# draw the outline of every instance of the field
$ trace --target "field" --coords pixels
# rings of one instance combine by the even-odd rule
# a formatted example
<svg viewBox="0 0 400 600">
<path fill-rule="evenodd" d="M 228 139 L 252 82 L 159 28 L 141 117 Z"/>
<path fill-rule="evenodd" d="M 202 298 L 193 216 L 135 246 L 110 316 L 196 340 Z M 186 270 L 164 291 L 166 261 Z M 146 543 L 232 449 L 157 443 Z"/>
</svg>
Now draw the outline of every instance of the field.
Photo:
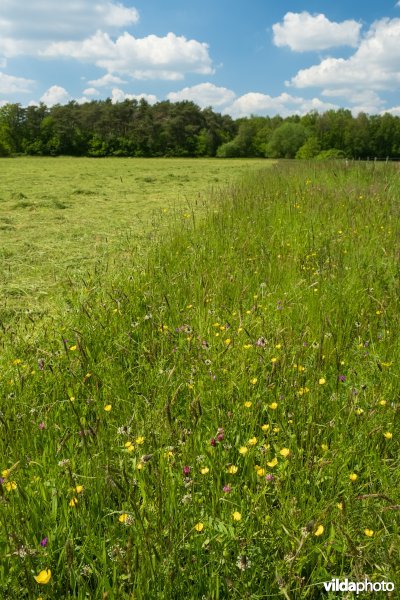
<svg viewBox="0 0 400 600">
<path fill-rule="evenodd" d="M 40 301 L 33 275 L 53 299 L 44 311 L 16 317 L 5 310 L 2 324 L 0 365 L 1 425 L 0 597 L 6 599 L 235 599 L 335 599 L 338 594 L 324 591 L 324 583 L 335 579 L 374 583 L 377 598 L 396 598 L 399 587 L 399 368 L 400 349 L 399 222 L 400 172 L 394 164 L 359 163 L 283 161 L 278 164 L 206 161 L 169 161 L 141 161 L 129 161 L 43 160 L 31 161 L 1 161 L 16 173 L 3 185 L 2 202 L 12 216 L 5 247 L 19 283 L 6 279 L 3 290 L 22 289 L 28 303 Z M 25 269 L 21 252 L 26 242 L 34 260 L 31 273 Z M 37 179 L 36 201 L 25 181 Z M 68 280 L 58 289 L 51 288 L 52 277 Z M 210 190 L 214 176 L 227 187 Z M 40 265 L 40 247 L 49 249 Z M 57 200 L 69 205 L 62 209 L 53 205 Z M 178 186 L 187 177 L 188 188 Z"/>
</svg>

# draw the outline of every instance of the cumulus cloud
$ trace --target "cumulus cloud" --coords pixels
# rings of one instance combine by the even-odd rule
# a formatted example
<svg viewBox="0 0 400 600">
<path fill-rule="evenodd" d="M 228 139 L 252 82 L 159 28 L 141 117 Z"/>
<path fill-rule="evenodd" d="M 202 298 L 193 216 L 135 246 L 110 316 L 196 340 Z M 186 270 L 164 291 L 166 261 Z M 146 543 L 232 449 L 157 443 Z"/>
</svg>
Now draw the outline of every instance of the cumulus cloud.
<svg viewBox="0 0 400 600">
<path fill-rule="evenodd" d="M 35 82 L 33 80 L 14 76 L 10 75 L 0 72 L 0 94 L 7 95 L 15 93 L 30 93 L 33 86 Z"/>
<path fill-rule="evenodd" d="M 62 87 L 57 85 L 53 85 L 46 91 L 40 99 L 40 101 L 47 105 L 49 107 L 53 106 L 57 104 L 64 104 L 72 99 L 66 89 Z"/>
<path fill-rule="evenodd" d="M 189 40 L 182 36 L 178 36 L 171 32 L 163 37 L 152 35 L 142 38 L 137 38 L 126 32 L 113 41 L 109 34 L 98 30 L 94 35 L 82 41 L 53 42 L 40 54 L 49 57 L 64 57 L 92 63 L 107 70 L 108 73 L 129 75 L 136 79 L 148 79 L 157 78 L 171 80 L 178 80 L 183 78 L 186 73 L 208 74 L 213 73 L 212 63 L 208 53 L 208 45 L 194 40 Z"/>
<path fill-rule="evenodd" d="M 100 78 L 95 80 L 90 80 L 89 83 L 90 85 L 98 87 L 111 87 L 116 84 L 120 84 L 119 85 L 127 83 L 128 82 L 124 80 L 117 76 L 112 75 L 109 73 L 106 74 Z"/>
<path fill-rule="evenodd" d="M 157 96 L 150 94 L 137 94 L 139 95 L 125 93 L 121 90 L 117 88 L 113 88 L 112 93 L 111 100 L 114 105 L 119 102 L 123 102 L 125 100 L 136 100 L 141 101 L 139 100 L 144 99 L 150 104 L 155 104 L 157 101 Z"/>
<path fill-rule="evenodd" d="M 324 94 L 328 94 L 330 90 L 348 88 L 354 91 L 364 89 L 377 90 L 392 89 L 400 83 L 399 43 L 400 35 L 400 18 L 393 19 L 385 18 L 373 23 L 355 53 L 349 59 L 337 58 L 326 58 L 317 65 L 299 71 L 288 84 L 297 88 L 320 87 L 324 89 Z"/>
<path fill-rule="evenodd" d="M 90 88 L 86 88 L 83 92 L 84 96 L 94 96 L 99 94 L 99 92 L 96 88 L 92 87 L 88 87 Z"/>
<path fill-rule="evenodd" d="M 54 2 L 54 0 L 37 0 L 30 2 L 23 0 L 2 0 L 0 27 L 0 50 L 7 56 L 37 52 L 43 45 L 56 40 L 78 39 L 89 35 L 99 29 L 106 28 L 116 30 L 135 24 L 139 18 L 139 12 L 134 8 L 125 6 L 120 3 L 103 0 L 74 0 L 70 2 Z"/>
<path fill-rule="evenodd" d="M 273 25 L 273 40 L 275 45 L 279 47 L 287 46 L 292 50 L 300 52 L 316 50 L 324 50 L 333 47 L 347 45 L 356 47 L 359 39 L 361 24 L 353 20 L 347 20 L 340 23 L 330 21 L 324 14 L 312 15 L 306 11 L 299 13 L 287 12 L 282 23 L 277 23 Z"/>
<path fill-rule="evenodd" d="M 167 98 L 173 102 L 185 100 L 189 100 L 194 102 L 201 107 L 206 107 L 210 106 L 215 107 L 220 107 L 228 103 L 233 101 L 236 96 L 234 92 L 224 87 L 219 87 L 211 83 L 207 82 L 190 87 L 186 87 L 177 92 L 172 92 L 167 95 Z"/>
<path fill-rule="evenodd" d="M 236 118 L 253 115 L 273 115 L 278 114 L 284 117 L 294 114 L 302 115 L 314 110 L 321 112 L 326 110 L 340 108 L 336 105 L 329 102 L 324 102 L 317 98 L 307 99 L 290 95 L 285 93 L 275 97 L 263 93 L 250 92 L 239 97 L 230 105 L 225 108 L 223 112 Z"/>
</svg>

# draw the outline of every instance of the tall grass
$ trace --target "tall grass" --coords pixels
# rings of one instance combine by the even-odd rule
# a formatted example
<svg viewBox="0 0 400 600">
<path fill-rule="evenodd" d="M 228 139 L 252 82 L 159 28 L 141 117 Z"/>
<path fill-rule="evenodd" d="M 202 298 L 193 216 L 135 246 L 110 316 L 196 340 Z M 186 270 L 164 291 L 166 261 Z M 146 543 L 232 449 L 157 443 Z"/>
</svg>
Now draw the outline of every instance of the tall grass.
<svg viewBox="0 0 400 600">
<path fill-rule="evenodd" d="M 354 580 L 391 581 L 399 588 L 399 340 L 399 171 L 390 165 L 302 165 L 284 162 L 210 198 L 205 219 L 192 210 L 168 220 L 169 234 L 149 239 L 149 248 L 126 246 L 124 262 L 105 272 L 99 268 L 69 292 L 70 312 L 41 331 L 28 326 L 4 346 L 1 385 L 2 456 L 0 597 L 8 598 L 109 598 L 166 599 L 321 598 L 322 582 L 345 577 Z"/>
</svg>

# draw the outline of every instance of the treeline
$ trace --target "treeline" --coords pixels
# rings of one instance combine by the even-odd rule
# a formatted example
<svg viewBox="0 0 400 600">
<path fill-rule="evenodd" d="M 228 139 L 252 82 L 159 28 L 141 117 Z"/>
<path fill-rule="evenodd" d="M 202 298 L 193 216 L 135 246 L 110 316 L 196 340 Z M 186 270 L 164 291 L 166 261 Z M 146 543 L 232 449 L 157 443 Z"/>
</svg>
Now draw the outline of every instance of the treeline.
<svg viewBox="0 0 400 600">
<path fill-rule="evenodd" d="M 109 99 L 79 104 L 75 101 L 49 108 L 43 105 L 23 107 L 19 104 L 7 104 L 0 108 L 0 157 L 22 154 L 35 155 L 66 155 L 100 157 L 113 156 L 153 157 L 160 156 L 195 157 L 214 157 L 324 158 L 328 157 L 369 158 L 400 157 L 400 118 L 387 113 L 382 115 L 368 115 L 362 112 L 355 117 L 347 109 L 331 110 L 322 114 L 311 112 L 301 117 L 297 115 L 285 118 L 255 116 L 233 120 L 229 115 L 221 115 L 210 108 L 202 109 L 191 101 L 174 102 L 164 101 L 151 105 L 144 100 L 127 100 L 114 104 Z"/>
</svg>

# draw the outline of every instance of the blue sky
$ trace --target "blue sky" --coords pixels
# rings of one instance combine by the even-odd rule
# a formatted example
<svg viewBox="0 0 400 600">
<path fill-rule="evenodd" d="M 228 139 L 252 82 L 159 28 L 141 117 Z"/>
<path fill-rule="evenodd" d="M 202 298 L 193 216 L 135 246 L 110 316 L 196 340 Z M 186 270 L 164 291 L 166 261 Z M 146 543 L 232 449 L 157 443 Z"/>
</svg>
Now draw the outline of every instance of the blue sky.
<svg viewBox="0 0 400 600">
<path fill-rule="evenodd" d="M 321 112 L 331 108 L 347 107 L 355 114 L 362 111 L 375 115 L 387 111 L 400 116 L 400 1 L 342 0 L 333 1 L 211 0 L 122 0 L 0 0 L 0 103 L 17 102 L 26 105 L 42 101 L 49 105 L 75 100 L 81 102 L 110 97 L 115 102 L 132 97 L 144 97 L 151 103 L 167 99 L 174 101 L 189 99 L 203 107 L 212 106 L 216 111 L 239 117 L 252 114 L 269 115 L 303 114 L 315 109 Z"/>
</svg>

